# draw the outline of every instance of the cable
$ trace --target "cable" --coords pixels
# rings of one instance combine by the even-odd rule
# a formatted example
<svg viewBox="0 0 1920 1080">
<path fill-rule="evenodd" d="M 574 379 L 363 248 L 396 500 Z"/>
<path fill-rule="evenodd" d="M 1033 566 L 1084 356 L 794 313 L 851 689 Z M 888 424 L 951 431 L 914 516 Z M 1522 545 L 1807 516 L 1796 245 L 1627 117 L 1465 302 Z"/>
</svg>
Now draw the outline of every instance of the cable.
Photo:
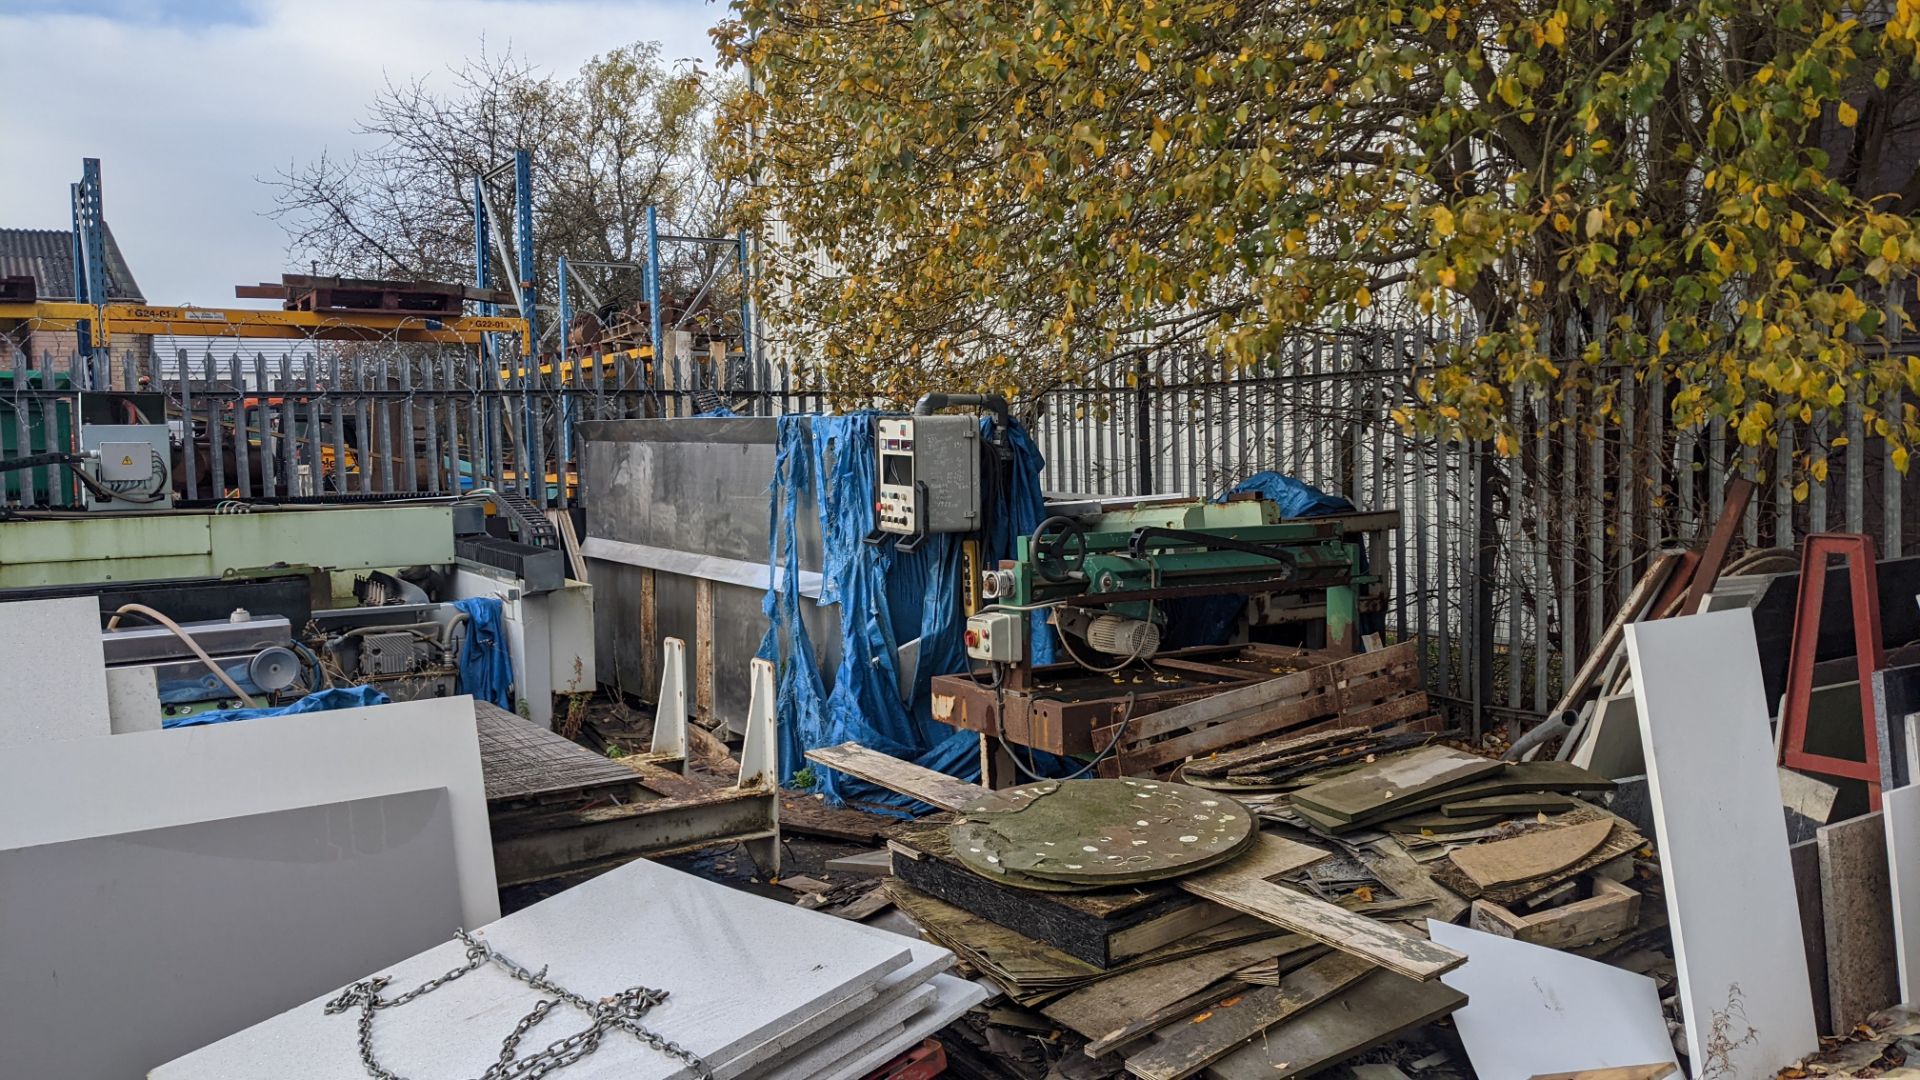
<svg viewBox="0 0 1920 1080">
<path fill-rule="evenodd" d="M 1119 663 L 1109 667 L 1102 667 L 1091 664 L 1082 659 L 1071 644 L 1071 635 L 1062 628 L 1057 635 L 1071 659 L 1085 669 L 1099 673 L 1115 673 L 1142 659 L 1145 643 L 1144 635 L 1137 644 L 1134 652 Z M 1152 623 L 1157 600 L 1148 600 L 1145 622 Z"/>
<path fill-rule="evenodd" d="M 315 674 L 319 677 L 315 689 L 329 689 L 333 687 L 333 681 L 316 654 L 303 643 L 296 640 L 291 643 L 293 648 L 305 658 L 313 666 Z"/>
<path fill-rule="evenodd" d="M 87 472 L 84 467 L 71 461 L 61 462 L 73 473 L 77 481 L 97 498 L 109 501 L 117 500 L 130 503 L 157 503 L 165 497 L 165 492 L 158 492 L 145 496 L 135 496 L 129 493 L 118 492 L 107 487 Z"/>
<path fill-rule="evenodd" d="M 185 644 L 234 694 L 242 704 L 251 704 L 252 699 L 227 672 L 218 665 L 203 648 L 172 619 L 160 612 L 144 604 L 132 603 L 120 606 L 108 622 L 107 629 L 112 630 L 117 627 L 121 615 L 132 613 L 148 617 L 169 630 Z"/>
<path fill-rule="evenodd" d="M 0 459 L 0 473 L 54 465 L 70 465 L 84 460 L 83 455 L 61 452 L 52 452 L 5 459 Z"/>
<path fill-rule="evenodd" d="M 1039 775 L 1031 768 L 1022 764 L 999 728 L 998 719 L 1003 715 L 1004 701 L 997 702 L 995 738 L 1006 752 L 1016 771 L 1031 781 L 1068 780 L 1078 779 L 1097 767 L 1116 749 L 1119 742 L 1125 735 L 1132 719 L 1137 692 L 1130 691 L 1127 696 L 1125 712 L 1115 734 L 1105 747 L 1090 761 L 1077 771 L 1064 777 L 1048 777 Z"/>
</svg>

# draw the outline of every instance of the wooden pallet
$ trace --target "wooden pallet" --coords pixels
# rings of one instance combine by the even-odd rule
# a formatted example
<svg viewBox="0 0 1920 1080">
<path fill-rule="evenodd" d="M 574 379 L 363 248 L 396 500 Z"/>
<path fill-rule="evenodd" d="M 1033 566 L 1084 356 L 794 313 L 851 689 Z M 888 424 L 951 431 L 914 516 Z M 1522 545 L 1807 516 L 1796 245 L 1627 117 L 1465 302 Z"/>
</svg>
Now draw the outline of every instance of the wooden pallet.
<svg viewBox="0 0 1920 1080">
<path fill-rule="evenodd" d="M 286 310 L 368 313 L 400 313 L 461 317 L 465 300 L 511 305 L 514 301 L 511 291 L 480 289 L 455 283 L 401 281 L 306 275 L 283 275 L 281 282 L 236 286 L 236 297 L 251 299 L 279 299 Z"/>
<path fill-rule="evenodd" d="M 1105 746 L 1124 728 L 1116 754 L 1101 766 L 1103 776 L 1165 776 L 1188 758 L 1225 751 L 1284 733 L 1302 733 L 1338 726 L 1368 727 L 1423 717 L 1431 711 L 1427 696 L 1419 690 L 1417 643 L 1407 642 L 1381 650 L 1333 659 L 1300 671 L 1096 729 L 1092 734 L 1095 746 Z"/>
</svg>

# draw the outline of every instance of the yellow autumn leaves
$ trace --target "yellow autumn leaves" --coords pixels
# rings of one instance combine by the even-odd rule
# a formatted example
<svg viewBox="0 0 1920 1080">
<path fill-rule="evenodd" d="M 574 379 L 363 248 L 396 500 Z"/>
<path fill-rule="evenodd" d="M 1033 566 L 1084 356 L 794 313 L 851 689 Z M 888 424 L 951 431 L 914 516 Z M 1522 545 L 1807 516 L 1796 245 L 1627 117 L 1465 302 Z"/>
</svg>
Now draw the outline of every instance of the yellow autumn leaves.
<svg viewBox="0 0 1920 1080">
<path fill-rule="evenodd" d="M 1615 0 L 1383 1 L 1333 7 L 1320 0 L 970 0 L 861 6 L 842 0 L 736 0 L 736 18 L 716 32 L 723 56 L 753 66 L 754 88 L 725 111 L 730 176 L 753 181 L 749 225 L 777 216 L 793 238 L 785 262 L 811 268 L 765 291 L 769 323 L 796 327 L 801 349 L 824 358 L 821 377 L 863 393 L 1010 384 L 1026 395 L 1078 380 L 1122 383 L 1156 355 L 1210 355 L 1225 367 L 1274 365 L 1298 334 L 1362 320 L 1447 329 L 1446 342 L 1426 350 L 1398 416 L 1414 427 L 1516 445 L 1512 401 L 1544 394 L 1562 403 L 1560 422 L 1604 423 L 1621 381 L 1659 379 L 1684 423 L 1726 422 L 1739 437 L 1764 440 L 1786 419 L 1853 408 L 1898 448 L 1920 433 L 1899 397 L 1920 396 L 1903 365 L 1874 347 L 1898 322 L 1879 292 L 1920 266 L 1914 218 L 1846 167 L 1867 149 L 1866 104 L 1914 92 L 1920 0 L 1898 0 L 1885 26 L 1862 27 L 1842 0 L 1776 5 L 1758 28 L 1736 0 L 1703 0 L 1650 17 Z M 1737 25 L 1767 62 L 1753 66 L 1715 54 Z"/>
</svg>

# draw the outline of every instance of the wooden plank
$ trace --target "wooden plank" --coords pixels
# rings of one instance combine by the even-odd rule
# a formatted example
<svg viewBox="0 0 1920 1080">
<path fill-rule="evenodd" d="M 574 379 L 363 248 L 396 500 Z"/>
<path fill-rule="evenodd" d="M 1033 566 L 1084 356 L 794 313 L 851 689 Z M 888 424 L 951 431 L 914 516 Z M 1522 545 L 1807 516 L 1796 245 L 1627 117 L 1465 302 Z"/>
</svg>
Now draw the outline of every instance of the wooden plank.
<svg viewBox="0 0 1920 1080">
<path fill-rule="evenodd" d="M 1559 949 L 1569 949 L 1617 936 L 1632 929 L 1638 922 L 1640 895 L 1631 888 L 1601 876 L 1591 878 L 1593 891 L 1592 897 L 1531 915 L 1516 914 L 1503 906 L 1486 900 L 1473 902 L 1470 926 L 1476 930 L 1533 944 Z"/>
<path fill-rule="evenodd" d="M 1747 508 L 1755 489 L 1755 481 L 1743 476 L 1730 481 L 1723 500 L 1723 508 L 1689 581 L 1681 614 L 1694 614 L 1702 612 L 1706 596 L 1716 584 L 1737 529 L 1746 515 Z M 1657 617 L 1662 614 L 1657 608 L 1654 613 Z"/>
<path fill-rule="evenodd" d="M 1678 1071 L 1678 1065 L 1674 1061 L 1641 1065 L 1593 1069 L 1570 1072 L 1542 1074 L 1535 1075 L 1529 1080 L 1662 1080 Z"/>
<path fill-rule="evenodd" d="M 1487 888 L 1535 879 L 1562 869 L 1584 858 L 1606 841 L 1615 826 L 1611 820 L 1596 820 L 1559 829 L 1539 829 L 1505 840 L 1478 843 L 1452 851 L 1450 860 L 1477 885 Z"/>
<path fill-rule="evenodd" d="M 1126 726 L 1129 745 L 1160 746 L 1158 740 L 1230 730 L 1241 733 L 1234 739 L 1212 738 L 1207 748 L 1230 746 L 1234 742 L 1289 730 L 1319 719 L 1332 718 L 1417 691 L 1417 666 L 1410 661 L 1389 671 L 1319 688 L 1286 701 L 1271 703 L 1254 710 L 1236 711 L 1234 715 L 1176 728 L 1147 723 L 1171 710 L 1161 710 L 1139 717 Z M 1093 729 L 1092 738 L 1097 745 L 1112 737 L 1120 725 L 1116 723 Z M 1185 704 L 1203 703 L 1223 694 L 1218 694 Z"/>
<path fill-rule="evenodd" d="M 1335 833 L 1373 823 L 1390 821 L 1438 808 L 1451 801 L 1474 799 L 1503 794 L 1538 791 L 1559 792 L 1603 791 L 1613 788 L 1613 783 L 1569 763 L 1555 761 L 1507 763 L 1502 771 L 1487 778 L 1402 801 L 1399 806 L 1388 805 L 1348 822 L 1325 816 L 1309 807 L 1295 805 L 1294 811 Z"/>
<path fill-rule="evenodd" d="M 1112 958 L 1119 959 L 1141 954 L 1181 939 L 1235 917 L 1235 913 L 1219 905 L 1203 902 L 1193 902 L 1187 906 L 1150 921 L 1115 931 L 1110 937 L 1109 951 Z"/>
<path fill-rule="evenodd" d="M 1268 734 L 1300 726 L 1322 717 L 1331 717 L 1336 727 L 1362 729 L 1422 715 L 1430 709 L 1425 693 L 1405 694 L 1377 704 L 1364 704 L 1349 696 L 1347 690 L 1335 692 L 1220 724 L 1144 746 L 1133 744 L 1121 752 L 1122 772 L 1135 773 L 1158 768 Z M 1096 743 L 1111 736 L 1096 732 Z"/>
<path fill-rule="evenodd" d="M 1426 901 L 1433 909 L 1432 917 L 1450 923 L 1468 909 L 1468 902 L 1435 881 L 1425 868 L 1408 854 L 1397 840 L 1384 838 L 1372 844 L 1372 851 L 1361 851 L 1359 858 L 1363 865 L 1398 897 Z"/>
<path fill-rule="evenodd" d="M 957 812 L 988 794 L 988 789 L 969 783 L 867 748 L 854 741 L 835 746 L 808 750 L 805 755 L 810 761 L 893 791 L 908 795 L 939 809 Z"/>
<path fill-rule="evenodd" d="M 1195 761 L 1187 770 L 1188 775 L 1209 776 L 1224 775 L 1235 769 L 1284 758 L 1355 734 L 1334 729 L 1264 741 L 1242 749 L 1214 754 L 1203 761 Z"/>
<path fill-rule="evenodd" d="M 1614 827 L 1603 843 L 1583 858 L 1561 869 L 1532 879 L 1483 889 L 1460 871 L 1450 859 L 1437 859 L 1428 865 L 1429 871 L 1439 884 L 1469 899 L 1484 899 L 1510 906 L 1537 895 L 1559 884 L 1595 871 L 1644 846 L 1647 842 L 1628 822 L 1588 804 L 1550 820 L 1547 824 L 1523 826 L 1525 831 L 1556 828 L 1598 820 L 1611 821 Z"/>
<path fill-rule="evenodd" d="M 1364 816 L 1403 805 L 1441 791 L 1458 787 L 1503 769 L 1500 762 L 1443 746 L 1430 746 L 1388 758 L 1350 774 L 1320 783 L 1295 793 L 1292 802 L 1338 820 L 1356 820 Z"/>
<path fill-rule="evenodd" d="M 1409 641 L 1378 652 L 1361 654 L 1215 695 L 1138 718 L 1133 726 L 1136 737 L 1144 739 L 1172 733 L 1198 724 L 1216 723 L 1241 717 L 1319 689 L 1332 688 L 1363 675 L 1416 661 L 1415 642 Z"/>
<path fill-rule="evenodd" d="M 662 645 L 658 631 L 658 614 L 656 572 L 651 569 L 641 569 L 640 574 L 639 627 L 640 672 L 644 685 L 640 692 L 643 697 L 650 698 L 656 694 L 661 677 Z"/>
<path fill-rule="evenodd" d="M 1041 1011 L 1048 1017 L 1107 1047 L 1098 1051 L 1089 1046 L 1089 1056 L 1096 1057 L 1151 1030 L 1156 1024 L 1138 1027 L 1143 1017 L 1160 1016 L 1166 1019 L 1185 1002 L 1249 965 L 1323 947 L 1301 935 L 1283 935 L 1202 953 L 1177 964 L 1140 968 L 1102 979 L 1046 1004 Z"/>
<path fill-rule="evenodd" d="M 1259 871 L 1277 856 L 1260 856 L 1260 848 L 1279 853 L 1281 844 L 1314 852 L 1316 849 L 1264 834 L 1256 852 L 1243 859 L 1178 879 L 1175 884 L 1186 891 L 1268 921 L 1416 980 L 1429 980 L 1465 962 L 1465 956 L 1328 902 L 1265 880 L 1274 874 Z"/>
<path fill-rule="evenodd" d="M 557 507 L 546 510 L 546 516 L 559 535 L 569 563 L 571 578 L 585 583 L 588 579 L 588 570 L 586 561 L 581 552 L 579 538 L 573 524 L 571 514 Z"/>
<path fill-rule="evenodd" d="M 1192 1015 L 1198 1010 L 1243 993 L 1253 985 L 1233 979 L 1212 984 L 1171 1004 L 1143 1015 L 1135 1013 L 1136 1018 L 1086 1045 L 1084 1051 L 1087 1056 L 1097 1058 L 1137 1041 L 1166 1024 Z"/>
<path fill-rule="evenodd" d="M 850 808 L 827 807 L 814 797 L 782 794 L 781 803 L 781 824 L 783 832 L 791 832 L 867 844 L 880 842 L 888 829 L 899 823 L 895 819 Z"/>
<path fill-rule="evenodd" d="M 714 584 L 710 579 L 703 578 L 696 580 L 695 611 L 696 624 L 695 661 L 695 715 L 703 721 L 712 723 L 715 713 L 716 675 L 714 659 L 716 650 L 714 616 Z"/>
<path fill-rule="evenodd" d="M 1475 817 L 1493 813 L 1504 814 L 1559 813 L 1573 808 L 1572 800 L 1567 796 L 1550 793 L 1520 793 L 1449 802 L 1442 805 L 1440 813 L 1448 817 Z"/>
<path fill-rule="evenodd" d="M 1679 564 L 1681 556 L 1680 552 L 1666 552 L 1657 557 L 1648 567 L 1634 587 L 1627 600 L 1613 615 L 1598 643 L 1590 650 L 1549 715 L 1555 716 L 1572 709 L 1584 698 L 1593 683 L 1619 646 L 1625 625 L 1637 618 Z"/>
<path fill-rule="evenodd" d="M 1333 952 L 1282 978 L 1278 987 L 1260 987 L 1227 999 L 1156 1033 L 1150 1046 L 1126 1058 L 1128 1072 L 1150 1080 L 1183 1080 L 1228 1054 L 1272 1026 L 1336 994 L 1376 969 L 1372 965 L 1347 955 Z"/>
<path fill-rule="evenodd" d="M 1206 1075 L 1214 1080 L 1281 1080 L 1310 1074 L 1387 1040 L 1397 1034 L 1453 1012 L 1466 1004 L 1466 996 L 1436 980 L 1424 983 L 1411 982 L 1387 972 L 1375 972 L 1342 993 L 1294 1017 L 1208 1067 Z"/>
<path fill-rule="evenodd" d="M 1265 880 L 1328 856 L 1326 851 L 1263 833 L 1250 853 L 1225 865 L 1182 877 L 1173 882 L 1180 889 L 1296 932 L 1418 980 L 1431 979 L 1465 961 L 1464 955 L 1392 929 L 1384 924 Z M 868 749 L 854 742 L 806 752 L 809 760 L 915 798 L 941 809 L 958 811 L 985 794 L 985 789 Z"/>
</svg>

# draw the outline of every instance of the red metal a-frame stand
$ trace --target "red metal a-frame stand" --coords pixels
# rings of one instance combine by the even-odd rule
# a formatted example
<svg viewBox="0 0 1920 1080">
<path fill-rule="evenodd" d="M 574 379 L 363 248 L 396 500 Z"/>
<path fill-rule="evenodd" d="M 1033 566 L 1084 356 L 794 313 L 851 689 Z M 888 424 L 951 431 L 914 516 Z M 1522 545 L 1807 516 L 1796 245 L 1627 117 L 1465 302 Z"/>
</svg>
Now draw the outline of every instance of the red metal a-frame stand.
<svg viewBox="0 0 1920 1080">
<path fill-rule="evenodd" d="M 1872 810 L 1879 810 L 1881 799 L 1878 741 L 1876 737 L 1872 677 L 1884 664 L 1879 607 L 1875 546 L 1869 535 L 1826 533 L 1807 536 L 1804 542 L 1788 676 L 1780 717 L 1779 762 L 1787 767 L 1826 776 L 1865 781 Z M 1808 717 L 1829 559 L 1838 554 L 1848 564 L 1865 753 L 1865 762 L 1807 752 Z"/>
</svg>

